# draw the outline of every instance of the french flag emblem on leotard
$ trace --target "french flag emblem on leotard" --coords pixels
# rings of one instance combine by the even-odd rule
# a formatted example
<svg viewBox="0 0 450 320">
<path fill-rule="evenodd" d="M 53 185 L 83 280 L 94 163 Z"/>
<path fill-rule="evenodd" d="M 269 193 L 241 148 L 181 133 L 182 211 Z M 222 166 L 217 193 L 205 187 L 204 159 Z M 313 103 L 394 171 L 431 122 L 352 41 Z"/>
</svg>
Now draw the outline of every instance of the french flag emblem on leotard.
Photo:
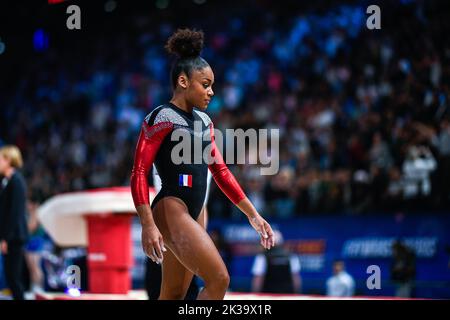
<svg viewBox="0 0 450 320">
<path fill-rule="evenodd" d="M 193 187 L 192 186 L 192 175 L 182 174 L 180 174 L 179 177 L 179 186 Z"/>
</svg>

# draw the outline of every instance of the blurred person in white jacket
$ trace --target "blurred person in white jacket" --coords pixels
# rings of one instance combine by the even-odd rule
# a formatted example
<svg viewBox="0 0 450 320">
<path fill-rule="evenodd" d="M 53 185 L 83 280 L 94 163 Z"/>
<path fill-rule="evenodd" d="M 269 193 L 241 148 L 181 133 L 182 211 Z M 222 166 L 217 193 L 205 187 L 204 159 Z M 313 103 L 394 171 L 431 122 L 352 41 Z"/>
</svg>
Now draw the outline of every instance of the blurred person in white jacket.
<svg viewBox="0 0 450 320">
<path fill-rule="evenodd" d="M 426 197 L 431 194 L 431 184 L 430 175 L 437 167 L 437 163 L 431 152 L 427 147 L 422 147 L 413 146 L 408 150 L 408 154 L 403 164 L 404 195 L 405 199 L 415 198 L 421 196 Z"/>
<path fill-rule="evenodd" d="M 346 272 L 344 262 L 341 260 L 337 260 L 333 262 L 333 275 L 326 281 L 327 296 L 338 297 L 350 297 L 354 295 L 355 287 L 355 283 L 353 278 L 350 274 Z"/>
</svg>

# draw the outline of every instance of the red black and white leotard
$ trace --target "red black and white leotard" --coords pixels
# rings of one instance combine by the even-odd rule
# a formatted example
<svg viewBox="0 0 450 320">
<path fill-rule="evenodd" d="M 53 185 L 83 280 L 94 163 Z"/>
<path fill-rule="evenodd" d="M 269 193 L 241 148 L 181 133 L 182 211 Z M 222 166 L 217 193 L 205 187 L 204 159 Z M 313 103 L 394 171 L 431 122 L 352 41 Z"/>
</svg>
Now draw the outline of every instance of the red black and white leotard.
<svg viewBox="0 0 450 320">
<path fill-rule="evenodd" d="M 152 203 L 152 209 L 159 200 L 168 196 L 173 196 L 182 200 L 186 205 L 191 216 L 196 219 L 200 213 L 205 198 L 207 186 L 207 173 L 209 168 L 216 183 L 229 199 L 235 204 L 239 203 L 245 196 L 244 192 L 226 165 L 214 140 L 214 130 L 212 122 L 207 114 L 195 109 L 190 114 L 170 103 L 155 108 L 144 120 L 137 145 L 131 179 L 131 189 L 135 207 L 145 204 L 149 204 L 148 179 L 149 170 L 154 162 L 161 179 L 162 187 Z M 172 160 L 172 149 L 180 143 L 180 132 L 173 136 L 177 130 L 184 130 L 183 134 L 189 134 L 191 138 L 191 160 L 187 163 L 183 162 L 179 164 Z M 202 150 L 201 161 L 194 161 L 194 151 L 199 151 L 193 146 L 201 142 Z M 210 159 L 207 163 L 203 158 L 204 149 L 210 150 Z M 209 134 L 209 139 L 203 139 L 205 134 Z"/>
</svg>

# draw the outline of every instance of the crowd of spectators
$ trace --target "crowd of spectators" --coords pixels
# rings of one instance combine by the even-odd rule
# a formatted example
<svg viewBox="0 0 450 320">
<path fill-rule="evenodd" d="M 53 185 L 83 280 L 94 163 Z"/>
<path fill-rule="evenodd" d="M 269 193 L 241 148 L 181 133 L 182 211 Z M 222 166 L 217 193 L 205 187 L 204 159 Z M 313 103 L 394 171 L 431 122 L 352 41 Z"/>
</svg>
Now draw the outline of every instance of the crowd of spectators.
<svg viewBox="0 0 450 320">
<path fill-rule="evenodd" d="M 100 25 L 86 31 L 72 42 L 56 37 L 48 29 L 48 47 L 35 46 L 28 61 L 21 61 L 16 76 L 10 75 L 8 90 L 0 90 L 0 143 L 17 144 L 25 156 L 25 173 L 32 198 L 40 202 L 58 193 L 101 187 L 128 185 L 136 142 L 141 123 L 147 113 L 170 98 L 171 91 L 169 79 L 170 60 L 163 48 L 168 36 L 179 26 L 203 28 L 207 44 L 202 54 L 215 71 L 214 97 L 207 111 L 218 128 L 280 128 L 280 172 L 274 176 L 262 176 L 256 165 L 230 165 L 233 171 L 256 206 L 263 214 L 283 218 L 307 214 L 356 214 L 389 212 L 442 211 L 450 205 L 450 40 L 450 11 L 442 9 L 445 1 L 400 1 L 382 7 L 382 30 L 367 30 L 365 7 L 359 2 L 343 5 L 331 5 L 322 10 L 296 11 L 288 7 L 268 10 L 264 1 L 255 1 L 251 7 L 224 7 L 221 3 L 209 4 L 208 10 L 221 10 L 222 14 L 197 15 L 180 10 L 171 14 L 135 12 L 131 17 L 116 15 L 110 24 L 105 17 Z M 238 217 L 216 187 L 212 189 L 210 211 L 212 216 Z"/>
</svg>

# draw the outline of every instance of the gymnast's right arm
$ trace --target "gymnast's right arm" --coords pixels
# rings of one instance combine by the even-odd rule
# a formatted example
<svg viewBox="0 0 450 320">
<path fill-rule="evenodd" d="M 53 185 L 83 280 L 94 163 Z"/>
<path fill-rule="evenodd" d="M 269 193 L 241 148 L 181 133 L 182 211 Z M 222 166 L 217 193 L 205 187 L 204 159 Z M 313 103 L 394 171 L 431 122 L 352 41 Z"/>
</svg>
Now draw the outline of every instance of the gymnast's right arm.
<svg viewBox="0 0 450 320">
<path fill-rule="evenodd" d="M 131 191 L 135 207 L 139 216 L 142 227 L 142 244 L 144 252 L 156 263 L 161 263 L 163 259 L 162 252 L 167 250 L 164 247 L 163 239 L 153 219 L 149 199 L 149 188 L 147 180 L 148 174 L 161 144 L 165 137 L 173 128 L 173 124 L 168 122 L 161 122 L 152 126 L 151 127 L 145 120 L 142 125 L 135 153 L 134 163 L 131 176 Z"/>
</svg>

